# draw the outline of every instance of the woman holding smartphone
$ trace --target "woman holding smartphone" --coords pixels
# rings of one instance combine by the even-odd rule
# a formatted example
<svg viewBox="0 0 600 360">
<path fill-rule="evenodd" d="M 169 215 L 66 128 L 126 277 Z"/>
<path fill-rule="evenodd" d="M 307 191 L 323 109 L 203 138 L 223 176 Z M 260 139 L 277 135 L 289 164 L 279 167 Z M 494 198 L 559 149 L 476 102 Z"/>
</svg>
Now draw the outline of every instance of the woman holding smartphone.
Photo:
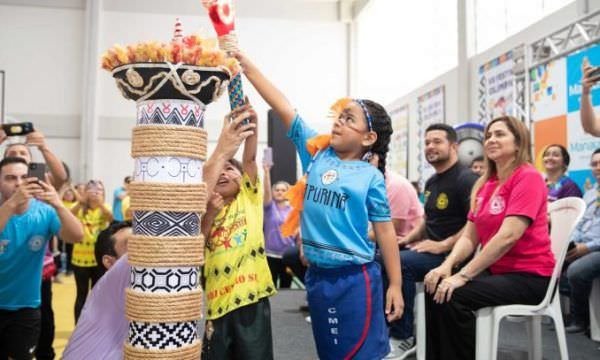
<svg viewBox="0 0 600 360">
<path fill-rule="evenodd" d="M 97 281 L 101 275 L 96 263 L 94 250 L 96 241 L 99 233 L 108 226 L 113 219 L 112 213 L 109 206 L 104 203 L 105 190 L 102 181 L 90 180 L 85 186 L 85 190 L 82 197 L 75 193 L 78 198 L 78 202 L 71 210 L 74 215 L 83 223 L 84 237 L 82 242 L 74 245 L 72 257 L 72 264 L 75 277 L 77 292 L 74 310 L 76 323 L 83 307 L 89 290 Z"/>
<path fill-rule="evenodd" d="M 276 286 L 279 279 L 279 288 L 290 288 L 292 277 L 287 273 L 282 260 L 282 256 L 286 250 L 295 244 L 295 237 L 283 237 L 280 228 L 291 209 L 285 197 L 290 185 L 284 181 L 278 181 L 271 186 L 270 171 L 273 165 L 271 148 L 266 148 L 263 157 L 264 181 L 264 195 L 263 199 L 264 211 L 264 219 L 263 226 L 268 264 L 273 280 L 273 282 Z"/>
</svg>

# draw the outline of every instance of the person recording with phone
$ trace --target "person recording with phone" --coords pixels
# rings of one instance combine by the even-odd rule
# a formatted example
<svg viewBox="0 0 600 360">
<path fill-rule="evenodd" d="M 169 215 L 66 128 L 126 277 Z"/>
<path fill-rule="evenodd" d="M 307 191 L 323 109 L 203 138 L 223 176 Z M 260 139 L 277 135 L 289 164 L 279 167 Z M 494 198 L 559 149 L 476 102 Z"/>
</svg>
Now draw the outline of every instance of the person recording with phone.
<svg viewBox="0 0 600 360">
<path fill-rule="evenodd" d="M 28 164 L 32 162 L 32 155 L 30 147 L 37 147 L 43 157 L 50 175 L 50 181 L 54 188 L 58 190 L 68 181 L 68 174 L 60 159 L 52 152 L 46 141 L 44 134 L 40 131 L 36 131 L 31 123 L 21 123 L 17 124 L 4 124 L 0 130 L 0 144 L 3 144 L 10 136 L 26 136 L 25 143 L 14 143 L 8 144 L 5 150 L 4 157 L 22 157 Z"/>
<path fill-rule="evenodd" d="M 46 182 L 35 178 L 28 177 L 28 166 L 26 161 L 19 157 L 8 157 L 0 161 L 0 250 L 0 359 L 31 359 L 35 354 L 41 329 L 41 313 L 40 309 L 41 299 L 42 266 L 45 251 L 52 236 L 58 235 L 67 242 L 74 243 L 80 242 L 83 237 L 83 230 L 78 220 L 62 203 L 55 189 Z"/>
<path fill-rule="evenodd" d="M 0 129 L 0 144 L 4 143 L 9 137 L 23 136 L 27 137 L 25 143 L 11 143 L 7 145 L 4 154 L 4 158 L 15 157 L 23 159 L 28 166 L 28 177 L 35 177 L 40 181 L 49 183 L 57 190 L 68 181 L 69 175 L 67 170 L 61 161 L 50 149 L 45 140 L 43 133 L 35 130 L 33 124 L 29 122 L 23 123 L 3 124 Z M 53 263 L 51 250 L 45 250 L 43 277 L 41 283 L 41 332 L 35 354 L 36 358 L 42 360 L 53 359 L 55 355 L 53 345 L 55 329 L 54 324 L 54 314 L 52 308 L 52 278 L 56 269 L 52 269 Z M 45 164 L 32 162 L 32 154 L 30 146 L 36 146 L 45 160 Z M 47 175 L 45 169 L 49 170 Z"/>
<path fill-rule="evenodd" d="M 582 126 L 585 132 L 597 137 L 600 137 L 600 117 L 596 117 L 590 95 L 591 89 L 600 79 L 600 66 L 592 66 L 587 58 L 584 58 L 582 62 L 582 78 L 581 82 L 582 90 L 581 97 L 580 114 Z"/>
</svg>

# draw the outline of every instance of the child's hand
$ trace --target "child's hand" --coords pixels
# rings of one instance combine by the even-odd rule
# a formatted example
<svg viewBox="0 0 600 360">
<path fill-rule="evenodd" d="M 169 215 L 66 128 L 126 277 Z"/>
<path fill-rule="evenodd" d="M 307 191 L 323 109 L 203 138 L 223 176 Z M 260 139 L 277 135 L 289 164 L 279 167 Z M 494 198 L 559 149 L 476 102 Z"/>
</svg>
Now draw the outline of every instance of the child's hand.
<svg viewBox="0 0 600 360">
<path fill-rule="evenodd" d="M 386 299 L 385 312 L 388 323 L 389 322 L 399 319 L 402 315 L 404 310 L 404 303 L 401 288 L 397 285 L 390 285 L 387 290 Z"/>
<path fill-rule="evenodd" d="M 250 122 L 246 124 L 242 124 L 242 121 L 257 115 L 249 105 L 245 105 L 234 110 L 225 116 L 223 128 L 218 141 L 215 153 L 220 154 L 227 159 L 233 158 L 235 154 L 238 150 L 242 142 L 247 138 L 251 136 L 255 133 L 256 123 Z"/>
<path fill-rule="evenodd" d="M 237 59 L 244 73 L 247 75 L 251 73 L 257 68 L 255 66 L 244 53 L 240 52 L 233 52 L 232 56 Z"/>
<path fill-rule="evenodd" d="M 207 205 L 207 214 L 213 215 L 217 215 L 221 210 L 224 206 L 224 201 L 221 195 L 217 193 L 213 193 Z"/>
</svg>

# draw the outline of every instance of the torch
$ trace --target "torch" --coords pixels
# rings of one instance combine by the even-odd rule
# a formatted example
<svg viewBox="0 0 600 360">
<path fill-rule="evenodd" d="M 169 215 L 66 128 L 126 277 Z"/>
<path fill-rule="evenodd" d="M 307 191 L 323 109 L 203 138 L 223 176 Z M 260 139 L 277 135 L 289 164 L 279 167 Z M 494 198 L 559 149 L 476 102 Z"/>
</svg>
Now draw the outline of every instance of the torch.
<svg viewBox="0 0 600 360">
<path fill-rule="evenodd" d="M 233 5 L 231 0 L 201 0 L 207 11 L 218 37 L 219 47 L 229 55 L 234 52 L 239 51 L 237 36 L 235 30 Z M 245 98 L 242 85 L 241 73 L 237 73 L 230 81 L 228 88 L 230 107 L 233 110 L 245 104 Z M 248 121 L 244 119 L 244 124 Z"/>
</svg>

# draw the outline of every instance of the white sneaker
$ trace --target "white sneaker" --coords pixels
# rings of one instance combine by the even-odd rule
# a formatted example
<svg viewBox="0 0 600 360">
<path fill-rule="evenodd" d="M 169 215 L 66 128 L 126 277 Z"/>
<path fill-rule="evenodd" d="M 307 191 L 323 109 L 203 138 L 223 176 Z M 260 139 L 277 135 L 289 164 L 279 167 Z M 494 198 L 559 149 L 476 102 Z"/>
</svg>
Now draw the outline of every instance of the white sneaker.
<svg viewBox="0 0 600 360">
<path fill-rule="evenodd" d="M 390 353 L 383 359 L 388 360 L 401 360 L 405 359 L 416 352 L 415 339 L 414 337 L 406 338 L 408 339 L 398 340 L 390 337 Z"/>
</svg>

